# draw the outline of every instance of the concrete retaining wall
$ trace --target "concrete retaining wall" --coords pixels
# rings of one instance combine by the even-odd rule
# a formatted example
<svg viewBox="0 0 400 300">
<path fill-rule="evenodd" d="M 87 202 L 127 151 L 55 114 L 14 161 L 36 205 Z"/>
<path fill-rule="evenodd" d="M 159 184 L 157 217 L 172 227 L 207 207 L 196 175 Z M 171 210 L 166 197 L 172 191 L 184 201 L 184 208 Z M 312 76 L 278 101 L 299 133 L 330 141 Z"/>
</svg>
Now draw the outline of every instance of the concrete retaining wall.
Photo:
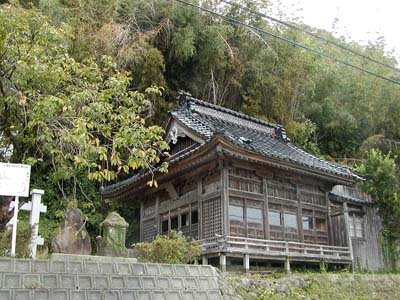
<svg viewBox="0 0 400 300">
<path fill-rule="evenodd" d="M 107 257 L 77 256 L 65 256 L 61 255 L 48 260 L 0 259 L 0 300 L 134 300 L 218 300 L 222 299 L 219 287 L 217 270 L 210 266 L 154 264 L 143 264 L 130 259 L 115 259 Z"/>
</svg>

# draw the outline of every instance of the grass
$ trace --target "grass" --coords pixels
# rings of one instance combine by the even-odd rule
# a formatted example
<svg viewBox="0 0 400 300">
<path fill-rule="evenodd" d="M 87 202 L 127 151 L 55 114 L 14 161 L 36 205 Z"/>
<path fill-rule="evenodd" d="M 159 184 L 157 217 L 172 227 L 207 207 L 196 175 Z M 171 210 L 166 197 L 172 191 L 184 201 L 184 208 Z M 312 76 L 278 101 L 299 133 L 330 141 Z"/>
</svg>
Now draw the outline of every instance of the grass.
<svg viewBox="0 0 400 300">
<path fill-rule="evenodd" d="M 340 273 L 296 273 L 288 276 L 261 276 L 253 275 L 249 278 L 251 283 L 247 286 L 241 284 L 241 278 L 231 278 L 234 282 L 237 292 L 241 295 L 244 300 L 320 300 L 370 300 L 393 299 L 400 299 L 400 275 L 396 274 L 362 274 Z M 297 284 L 301 281 L 301 287 L 296 287 L 295 281 Z"/>
</svg>

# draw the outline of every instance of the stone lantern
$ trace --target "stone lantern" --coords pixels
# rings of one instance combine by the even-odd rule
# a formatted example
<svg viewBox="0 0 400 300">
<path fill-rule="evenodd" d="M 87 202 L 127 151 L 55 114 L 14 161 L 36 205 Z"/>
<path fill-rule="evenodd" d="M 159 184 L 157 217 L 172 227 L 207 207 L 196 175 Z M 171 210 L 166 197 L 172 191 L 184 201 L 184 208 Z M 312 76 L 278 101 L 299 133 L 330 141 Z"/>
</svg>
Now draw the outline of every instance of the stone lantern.
<svg viewBox="0 0 400 300">
<path fill-rule="evenodd" d="M 99 245 L 98 254 L 103 256 L 124 257 L 128 257 L 128 251 L 125 246 L 126 236 L 126 231 L 129 225 L 117 212 L 110 212 L 104 221 L 100 225 L 102 229 L 102 233 L 103 235 Z"/>
</svg>

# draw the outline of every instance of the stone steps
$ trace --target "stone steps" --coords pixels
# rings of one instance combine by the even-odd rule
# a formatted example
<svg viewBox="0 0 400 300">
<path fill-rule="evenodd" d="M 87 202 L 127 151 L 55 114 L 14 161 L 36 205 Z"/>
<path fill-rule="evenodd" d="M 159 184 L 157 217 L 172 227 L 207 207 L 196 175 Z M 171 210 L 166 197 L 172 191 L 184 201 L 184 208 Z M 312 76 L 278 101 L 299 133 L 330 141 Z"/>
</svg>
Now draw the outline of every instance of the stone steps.
<svg viewBox="0 0 400 300">
<path fill-rule="evenodd" d="M 0 300 L 134 300 L 204 300 L 216 300 L 222 299 L 219 287 L 217 270 L 210 266 L 155 264 L 143 264 L 131 259 L 115 259 L 107 257 L 77 256 L 65 256 L 63 257 L 55 257 L 49 260 L 9 259 L 0 259 Z"/>
</svg>

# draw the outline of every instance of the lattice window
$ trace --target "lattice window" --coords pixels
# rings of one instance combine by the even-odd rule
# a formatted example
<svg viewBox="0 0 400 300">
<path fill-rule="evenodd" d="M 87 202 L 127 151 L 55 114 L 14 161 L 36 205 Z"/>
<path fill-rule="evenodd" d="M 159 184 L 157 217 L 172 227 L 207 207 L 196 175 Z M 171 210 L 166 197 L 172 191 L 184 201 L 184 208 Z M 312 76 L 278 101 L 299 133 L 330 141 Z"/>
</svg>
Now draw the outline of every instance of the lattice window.
<svg viewBox="0 0 400 300">
<path fill-rule="evenodd" d="M 267 184 L 268 196 L 272 198 L 280 199 L 284 199 L 297 201 L 297 194 L 296 187 L 287 182 L 286 182 L 282 180 L 269 180 Z"/>
<path fill-rule="evenodd" d="M 326 206 L 326 200 L 325 193 L 322 192 L 318 187 L 319 186 L 312 185 L 308 185 L 302 184 L 300 187 L 300 198 L 302 202 L 314 204 L 322 206 Z"/>
<path fill-rule="evenodd" d="M 350 236 L 353 238 L 364 238 L 365 235 L 364 230 L 364 217 L 362 214 L 356 213 L 350 213 L 349 216 L 349 228 Z"/>
<path fill-rule="evenodd" d="M 235 168 L 229 170 L 229 188 L 234 189 L 241 190 L 254 193 L 262 194 L 262 182 L 261 178 L 256 175 L 254 171 L 247 171 L 249 170 Z"/>
<path fill-rule="evenodd" d="M 150 219 L 143 222 L 143 240 L 145 241 L 149 241 L 153 240 L 157 233 L 156 219 L 154 218 L 155 219 Z"/>
<path fill-rule="evenodd" d="M 215 237 L 215 234 L 222 234 L 222 227 L 221 204 L 221 198 L 215 198 L 210 200 L 203 202 L 202 218 L 203 238 L 208 238 Z"/>
</svg>

